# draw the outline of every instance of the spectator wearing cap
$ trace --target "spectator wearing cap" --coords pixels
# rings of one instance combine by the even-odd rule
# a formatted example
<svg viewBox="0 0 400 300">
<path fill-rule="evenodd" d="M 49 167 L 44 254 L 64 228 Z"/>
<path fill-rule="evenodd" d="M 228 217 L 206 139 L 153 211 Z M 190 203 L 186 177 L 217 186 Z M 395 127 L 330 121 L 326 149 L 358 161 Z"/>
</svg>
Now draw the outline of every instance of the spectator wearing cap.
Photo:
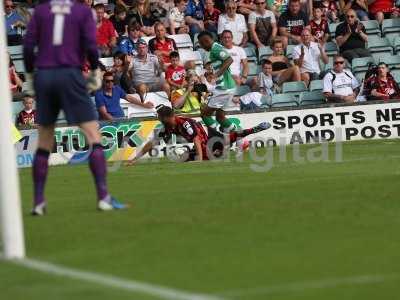
<svg viewBox="0 0 400 300">
<path fill-rule="evenodd" d="M 320 43 L 313 42 L 311 32 L 309 28 L 305 28 L 302 33 L 301 37 L 302 39 L 302 43 L 296 46 L 293 50 L 293 57 L 295 64 L 299 66 L 301 75 L 301 80 L 305 82 L 307 86 L 311 80 L 318 79 L 321 71 L 319 63 L 321 57 L 323 63 L 327 64 L 329 60 L 324 48 Z"/>
<path fill-rule="evenodd" d="M 4 0 L 5 18 L 5 23 L 7 34 L 8 45 L 13 46 L 22 44 L 22 31 L 26 26 L 24 19 L 15 9 L 14 4 L 11 0 Z"/>
<path fill-rule="evenodd" d="M 279 19 L 278 25 L 279 29 L 279 33 L 282 37 L 285 46 L 289 44 L 300 44 L 302 41 L 301 34 L 303 30 L 308 24 L 308 19 L 305 13 L 301 9 L 301 5 L 300 0 L 291 0 L 289 4 L 289 8 L 287 12 L 282 13 Z"/>
<path fill-rule="evenodd" d="M 132 64 L 132 75 L 133 85 L 143 101 L 146 93 L 150 92 L 165 91 L 168 95 L 170 94 L 169 85 L 162 80 L 161 77 L 162 69 L 159 60 L 155 55 L 148 53 L 148 47 L 146 43 L 142 38 L 138 42 L 137 55 L 133 57 Z"/>
<path fill-rule="evenodd" d="M 171 8 L 168 15 L 170 33 L 174 35 L 175 34 L 188 34 L 189 32 L 189 28 L 186 24 L 185 22 L 186 0 L 175 0 L 174 3 L 175 3 L 175 7 Z"/>
<path fill-rule="evenodd" d="M 137 52 L 137 43 L 140 38 L 141 31 L 140 26 L 134 19 L 130 24 L 128 28 L 128 36 L 123 38 L 119 43 L 118 47 L 120 52 L 132 56 L 136 54 Z"/>
<path fill-rule="evenodd" d="M 353 10 L 355 13 L 358 19 L 362 21 L 366 21 L 369 20 L 368 13 L 369 8 L 368 7 L 368 1 L 366 0 L 339 0 L 339 4 L 341 11 L 345 14 L 347 14 L 349 10 Z"/>
<path fill-rule="evenodd" d="M 103 88 L 96 92 L 95 97 L 95 101 L 99 114 L 100 120 L 111 120 L 125 117 L 125 115 L 120 104 L 120 99 L 124 99 L 133 104 L 135 104 L 145 108 L 152 108 L 154 107 L 153 103 L 149 102 L 144 103 L 132 95 L 128 94 L 118 86 L 114 84 L 114 77 L 112 72 L 106 72 L 103 77 Z"/>
<path fill-rule="evenodd" d="M 202 31 L 205 29 L 204 24 L 204 0 L 188 0 L 185 15 L 185 20 L 188 25 L 190 29 L 190 34 L 193 35 Z"/>
<path fill-rule="evenodd" d="M 176 44 L 174 40 L 166 36 L 166 28 L 161 22 L 157 22 L 154 27 L 156 36 L 149 41 L 149 49 L 152 54 L 156 55 L 161 62 L 166 65 L 170 64 L 170 60 L 169 56 L 171 52 L 177 50 Z"/>
<path fill-rule="evenodd" d="M 217 33 L 217 26 L 219 17 L 221 13 L 218 9 L 214 7 L 214 0 L 205 0 L 205 4 L 204 21 L 205 29 L 211 32 L 216 33 Z"/>
<path fill-rule="evenodd" d="M 333 69 L 324 76 L 323 81 L 323 92 L 328 101 L 333 102 L 344 102 L 351 103 L 355 102 L 359 89 L 360 85 L 355 77 L 350 70 L 345 70 L 345 59 L 339 55 L 334 56 Z"/>
<path fill-rule="evenodd" d="M 236 2 L 232 0 L 228 0 L 225 4 L 225 14 L 221 14 L 218 20 L 218 35 L 221 35 L 224 30 L 228 30 L 232 32 L 233 36 L 233 44 L 237 46 L 245 47 L 248 41 L 247 26 L 245 19 L 243 15 L 237 13 L 237 6 Z"/>
<path fill-rule="evenodd" d="M 249 15 L 249 28 L 252 40 L 256 45 L 258 49 L 265 46 L 270 45 L 271 41 L 276 37 L 277 33 L 277 26 L 275 16 L 273 12 L 266 9 L 266 0 L 255 0 L 256 10 Z"/>
<path fill-rule="evenodd" d="M 383 62 L 378 65 L 377 70 L 377 74 L 366 81 L 365 88 L 368 100 L 383 100 L 396 99 L 400 99 L 400 87 L 389 72 L 388 66 Z"/>
<path fill-rule="evenodd" d="M 339 47 L 340 54 L 351 63 L 353 58 L 366 57 L 370 56 L 370 53 L 368 49 L 366 49 L 366 43 L 368 39 L 365 28 L 363 24 L 357 20 L 356 13 L 354 10 L 350 9 L 345 13 L 346 20 L 338 25 L 336 29 L 336 42 Z"/>
<path fill-rule="evenodd" d="M 117 33 L 113 25 L 109 20 L 104 17 L 105 12 L 105 8 L 104 4 L 100 3 L 93 6 L 96 12 L 97 20 L 97 30 L 96 35 L 97 45 L 102 56 L 111 56 L 113 51 L 117 44 Z"/>
</svg>

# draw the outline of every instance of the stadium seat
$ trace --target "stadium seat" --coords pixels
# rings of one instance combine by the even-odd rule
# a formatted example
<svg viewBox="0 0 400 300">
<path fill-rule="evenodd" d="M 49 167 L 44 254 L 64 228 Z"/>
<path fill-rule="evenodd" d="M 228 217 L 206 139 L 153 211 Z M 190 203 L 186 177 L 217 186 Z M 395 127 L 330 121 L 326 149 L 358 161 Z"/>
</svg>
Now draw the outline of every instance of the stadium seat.
<svg viewBox="0 0 400 300">
<path fill-rule="evenodd" d="M 400 19 L 398 18 L 395 18 L 391 19 L 384 19 L 383 21 L 382 28 L 382 32 L 386 38 L 390 39 L 388 40 L 393 40 L 394 38 L 399 37 L 400 33 Z"/>
<path fill-rule="evenodd" d="M 365 76 L 366 72 L 360 72 L 355 74 L 354 74 L 358 82 L 361 83 L 364 81 Z"/>
<path fill-rule="evenodd" d="M 13 62 L 17 73 L 25 73 L 26 70 L 25 69 L 24 61 L 22 60 L 14 60 Z"/>
<path fill-rule="evenodd" d="M 332 39 L 335 38 L 336 28 L 339 23 L 330 23 L 329 26 L 330 36 L 331 34 Z"/>
<path fill-rule="evenodd" d="M 358 72 L 364 72 L 368 70 L 368 65 L 371 63 L 375 63 L 375 61 L 373 57 L 363 57 L 361 58 L 354 58 L 352 61 L 352 70 L 354 74 Z"/>
<path fill-rule="evenodd" d="M 375 20 L 369 20 L 367 21 L 363 21 L 361 22 L 365 27 L 367 35 L 380 36 L 381 36 L 381 32 L 379 27 L 379 23 Z"/>
<path fill-rule="evenodd" d="M 302 92 L 300 95 L 299 101 L 300 105 L 308 105 L 325 104 L 326 102 L 326 100 L 321 90 L 314 90 L 314 91 L 308 92 Z"/>
<path fill-rule="evenodd" d="M 113 57 L 103 57 L 105 58 L 101 58 L 99 59 L 102 64 L 107 68 L 112 67 L 114 65 L 114 61 Z"/>
<path fill-rule="evenodd" d="M 322 91 L 323 89 L 323 80 L 312 80 L 309 87 L 310 91 Z"/>
<path fill-rule="evenodd" d="M 126 114 L 126 116 L 130 118 L 135 117 L 139 117 L 156 116 L 156 112 L 155 108 L 144 108 L 130 103 L 123 99 L 121 99 L 120 102 L 121 106 Z M 170 102 L 166 93 L 159 91 L 161 92 L 147 93 L 145 97 L 145 101 L 151 101 L 154 105 L 154 107 L 161 104 L 168 106 L 171 106 Z M 139 95 L 135 94 L 136 97 L 139 98 Z"/>
<path fill-rule="evenodd" d="M 382 55 L 382 53 L 388 53 L 393 54 L 393 49 L 388 39 L 375 36 L 368 36 L 368 48 L 375 60 L 378 60 L 380 55 Z"/>
<path fill-rule="evenodd" d="M 260 48 L 259 47 L 258 60 L 260 64 L 262 60 L 270 56 L 271 54 L 272 56 L 273 50 L 268 46 Z"/>
<path fill-rule="evenodd" d="M 271 107 L 285 107 L 298 106 L 298 102 L 295 96 L 288 94 L 276 94 L 272 96 Z"/>
<path fill-rule="evenodd" d="M 263 95 L 261 98 L 262 107 L 267 108 L 271 106 L 271 102 L 272 102 L 271 96 L 269 96 Z"/>
<path fill-rule="evenodd" d="M 184 63 L 188 61 L 195 61 L 197 66 L 197 64 L 202 64 L 202 59 L 201 55 L 198 51 L 194 51 L 190 49 L 186 48 L 182 49 L 180 49 L 178 50 L 180 57 L 181 62 Z"/>
<path fill-rule="evenodd" d="M 22 45 L 17 45 L 19 46 L 8 46 L 7 49 L 8 53 L 9 53 L 12 60 L 21 59 L 23 59 L 23 49 Z"/>
<path fill-rule="evenodd" d="M 25 81 L 27 82 L 23 82 L 22 87 L 22 92 L 24 92 L 28 90 L 29 86 L 29 82 Z"/>
<path fill-rule="evenodd" d="M 253 62 L 249 62 L 249 74 L 247 75 L 252 76 L 257 76 L 261 71 L 261 66 L 260 66 Z"/>
<path fill-rule="evenodd" d="M 12 102 L 12 112 L 14 117 L 13 120 L 14 120 L 16 115 L 22 110 L 23 110 L 24 106 L 23 105 L 23 101 L 15 101 L 17 102 Z"/>
<path fill-rule="evenodd" d="M 337 54 L 338 54 L 338 48 L 336 44 L 337 43 L 331 42 L 327 42 L 325 45 L 325 50 L 328 56 L 333 56 Z"/>
<path fill-rule="evenodd" d="M 301 92 L 307 91 L 307 88 L 304 82 L 302 81 L 296 81 L 294 82 L 284 82 L 282 86 L 282 93 L 288 95 L 299 96 Z"/>
<path fill-rule="evenodd" d="M 296 45 L 288 45 L 286 49 L 286 55 L 290 61 L 292 59 L 293 49 L 294 49 Z"/>
<path fill-rule="evenodd" d="M 387 64 L 388 65 L 390 69 L 400 69 L 400 55 L 384 55 L 386 56 L 382 56 L 379 58 L 379 62 L 383 62 Z"/>
<path fill-rule="evenodd" d="M 400 84 L 400 70 L 393 70 L 391 73 L 398 84 Z"/>
<path fill-rule="evenodd" d="M 242 96 L 247 94 L 251 92 L 251 90 L 249 86 L 246 85 L 236 86 L 235 96 Z"/>
<path fill-rule="evenodd" d="M 250 63 L 250 61 L 256 62 L 257 60 L 257 56 L 254 48 L 252 47 L 248 47 L 244 48 L 244 49 L 246 53 L 247 59 Z"/>
<path fill-rule="evenodd" d="M 193 50 L 193 44 L 191 39 L 189 35 L 187 34 L 178 34 L 174 35 L 170 35 L 167 37 L 174 39 L 178 49 L 183 49 L 187 48 Z"/>
<path fill-rule="evenodd" d="M 395 37 L 392 41 L 392 45 L 395 53 L 398 55 L 400 54 L 400 36 Z"/>
<path fill-rule="evenodd" d="M 321 58 L 320 60 L 320 66 L 322 71 L 327 71 L 333 68 L 333 56 L 329 56 L 328 59 L 328 63 L 326 64 L 325 65 L 323 61 L 322 60 Z"/>
</svg>

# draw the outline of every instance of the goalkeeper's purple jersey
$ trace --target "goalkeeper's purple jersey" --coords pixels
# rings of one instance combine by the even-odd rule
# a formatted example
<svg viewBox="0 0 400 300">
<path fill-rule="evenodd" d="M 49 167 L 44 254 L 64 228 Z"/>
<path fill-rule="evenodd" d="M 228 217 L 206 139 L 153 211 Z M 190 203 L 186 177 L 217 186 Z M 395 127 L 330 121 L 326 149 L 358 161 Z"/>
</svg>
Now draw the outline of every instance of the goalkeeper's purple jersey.
<svg viewBox="0 0 400 300">
<path fill-rule="evenodd" d="M 36 7 L 31 20 L 28 26 L 27 33 L 24 42 L 24 59 L 27 72 L 32 72 L 34 68 L 42 69 L 55 68 L 66 68 L 71 67 L 82 68 L 87 57 L 92 69 L 96 68 L 98 64 L 98 54 L 96 42 L 96 25 L 95 18 L 91 9 L 85 4 L 72 0 L 52 0 L 43 2 Z M 35 47 L 39 50 L 35 54 Z"/>
</svg>

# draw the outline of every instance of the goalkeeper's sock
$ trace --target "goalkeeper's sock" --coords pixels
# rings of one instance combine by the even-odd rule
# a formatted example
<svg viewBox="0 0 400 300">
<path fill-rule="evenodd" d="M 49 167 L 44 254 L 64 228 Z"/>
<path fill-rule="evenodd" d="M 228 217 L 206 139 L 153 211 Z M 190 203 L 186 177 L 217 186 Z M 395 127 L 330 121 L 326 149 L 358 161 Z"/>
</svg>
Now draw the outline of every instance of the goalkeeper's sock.
<svg viewBox="0 0 400 300">
<path fill-rule="evenodd" d="M 34 186 L 34 207 L 41 204 L 45 202 L 44 194 L 44 190 L 46 182 L 48 171 L 48 161 L 50 153 L 46 150 L 39 148 L 36 152 L 33 162 L 33 166 L 32 171 Z"/>
<path fill-rule="evenodd" d="M 223 131 L 226 132 L 230 132 L 235 130 L 236 128 L 235 124 L 229 119 L 228 118 L 224 118 L 221 122 L 219 122 Z"/>
<path fill-rule="evenodd" d="M 216 129 L 217 125 L 217 123 L 213 117 L 209 116 L 203 116 L 202 119 L 203 121 L 206 126 L 206 127 L 210 127 L 211 128 Z"/>
<path fill-rule="evenodd" d="M 89 156 L 89 166 L 95 181 L 96 190 L 97 192 L 98 200 L 103 200 L 109 195 L 106 180 L 107 170 L 106 166 L 106 162 L 101 144 L 93 144 L 91 152 Z"/>
</svg>

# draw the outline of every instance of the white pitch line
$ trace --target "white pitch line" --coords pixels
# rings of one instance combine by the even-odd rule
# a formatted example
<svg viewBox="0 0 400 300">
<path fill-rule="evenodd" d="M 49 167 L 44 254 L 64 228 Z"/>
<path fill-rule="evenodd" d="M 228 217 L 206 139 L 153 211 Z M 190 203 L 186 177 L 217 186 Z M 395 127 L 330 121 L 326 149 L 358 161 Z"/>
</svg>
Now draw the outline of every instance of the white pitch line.
<svg viewBox="0 0 400 300">
<path fill-rule="evenodd" d="M 391 274 L 389 275 L 364 275 L 349 277 L 314 280 L 299 282 L 289 283 L 285 284 L 273 285 L 264 287 L 235 290 L 219 293 L 221 295 L 233 298 L 239 297 L 276 294 L 283 293 L 298 292 L 307 290 L 320 289 L 332 288 L 340 286 L 363 285 L 383 282 L 388 281 L 399 280 L 400 278 L 399 274 Z"/>
<path fill-rule="evenodd" d="M 192 293 L 153 284 L 122 278 L 110 275 L 85 271 L 66 267 L 38 260 L 30 259 L 24 259 L 20 260 L 14 260 L 8 261 L 17 265 L 34 270 L 49 274 L 65 277 L 76 280 L 97 284 L 122 290 L 150 295 L 161 299 L 174 300 L 223 300 L 223 298 L 210 295 Z"/>
</svg>

